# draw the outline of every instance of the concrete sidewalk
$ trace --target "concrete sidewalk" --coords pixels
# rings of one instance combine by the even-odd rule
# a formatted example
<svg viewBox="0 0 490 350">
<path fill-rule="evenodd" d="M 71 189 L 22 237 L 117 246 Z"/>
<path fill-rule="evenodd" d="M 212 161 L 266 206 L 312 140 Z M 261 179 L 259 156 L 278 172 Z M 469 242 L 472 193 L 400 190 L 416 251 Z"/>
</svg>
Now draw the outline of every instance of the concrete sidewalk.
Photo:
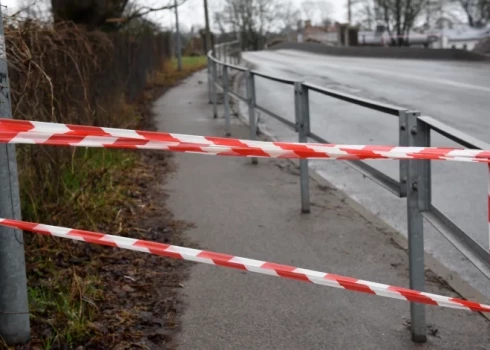
<svg viewBox="0 0 490 350">
<path fill-rule="evenodd" d="M 258 166 L 251 165 L 250 159 L 183 154 L 176 154 L 177 171 L 165 186 L 170 196 L 168 205 L 177 218 L 195 223 L 196 227 L 188 231 L 189 237 L 204 249 L 250 258 L 285 264 L 399 286 L 408 287 L 407 253 L 397 245 L 392 229 L 368 221 L 344 201 L 341 193 L 311 181 L 312 214 L 301 215 L 298 172 L 291 162 L 283 160 L 260 160 Z M 490 349 L 490 326 L 480 314 L 427 306 L 428 344 L 416 345 L 411 342 L 409 327 L 409 303 L 385 298 L 199 264 L 193 267 L 183 290 L 187 306 L 183 319 L 183 330 L 178 339 L 181 349 L 467 349 Z M 224 136 L 224 119 L 212 120 L 212 106 L 208 104 L 206 73 L 200 72 L 166 94 L 155 103 L 156 122 L 159 130 L 186 134 Z M 443 286 L 433 274 L 428 272 L 427 291 L 450 296 L 457 296 Z M 247 138 L 248 129 L 235 118 L 232 125 L 233 137 Z"/>
</svg>

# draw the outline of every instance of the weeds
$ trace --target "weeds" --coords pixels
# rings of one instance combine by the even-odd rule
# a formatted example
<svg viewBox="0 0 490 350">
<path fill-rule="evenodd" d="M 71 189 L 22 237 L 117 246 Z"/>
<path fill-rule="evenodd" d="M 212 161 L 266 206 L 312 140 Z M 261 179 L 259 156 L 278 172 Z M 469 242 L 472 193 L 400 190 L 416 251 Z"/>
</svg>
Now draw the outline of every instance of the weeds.
<svg viewBox="0 0 490 350">
<path fill-rule="evenodd" d="M 193 73 L 199 71 L 207 66 L 207 58 L 204 56 L 199 56 L 191 57 L 183 56 L 182 59 L 182 71 L 177 71 L 177 61 L 174 59 L 170 61 L 166 61 L 162 63 L 162 69 L 153 76 L 149 81 L 149 85 L 154 87 L 165 86 L 173 86 L 179 81 Z"/>
<path fill-rule="evenodd" d="M 183 70 L 199 70 L 207 66 L 207 57 L 205 56 L 183 56 L 182 58 L 182 62 Z M 171 62 L 172 66 L 173 69 L 177 70 L 177 61 L 174 57 Z"/>
<path fill-rule="evenodd" d="M 127 103 L 125 86 L 142 80 L 134 78 L 134 74 L 143 74 L 132 65 L 141 63 L 131 55 L 144 56 L 131 38 L 114 38 L 102 33 L 88 33 L 70 24 L 57 24 L 53 27 L 32 21 L 7 25 L 6 35 L 14 117 L 20 119 L 127 128 L 135 128 L 143 123 L 142 110 L 135 104 Z M 137 312 L 149 312 L 131 308 L 135 303 L 130 295 L 137 295 L 140 302 L 167 313 L 175 313 L 172 304 L 152 306 L 151 292 L 140 292 L 132 287 L 127 288 L 123 277 L 132 266 L 148 266 L 140 271 L 146 286 L 152 286 L 154 278 L 148 280 L 147 276 L 154 270 L 153 260 L 132 255 L 91 245 L 29 234 L 26 238 L 26 258 L 33 339 L 29 348 L 55 349 L 91 344 L 93 348 L 111 348 L 118 343 L 144 336 L 154 336 L 136 329 L 132 326 L 140 320 Z M 141 197 L 153 175 L 141 173 L 141 155 L 134 152 L 100 149 L 78 149 L 35 146 L 18 146 L 17 151 L 23 220 L 138 237 L 146 235 L 148 230 L 133 230 L 143 212 L 153 207 L 152 203 L 141 203 Z M 173 63 L 165 60 L 160 55 L 149 75 L 141 78 L 152 86 L 167 87 L 202 67 L 203 60 L 198 58 L 186 59 L 184 72 L 177 72 Z M 150 104 L 154 95 L 148 92 L 141 94 L 139 102 Z M 166 341 L 166 337 L 154 337 L 156 341 Z M 155 327 L 152 322 L 147 327 Z"/>
</svg>

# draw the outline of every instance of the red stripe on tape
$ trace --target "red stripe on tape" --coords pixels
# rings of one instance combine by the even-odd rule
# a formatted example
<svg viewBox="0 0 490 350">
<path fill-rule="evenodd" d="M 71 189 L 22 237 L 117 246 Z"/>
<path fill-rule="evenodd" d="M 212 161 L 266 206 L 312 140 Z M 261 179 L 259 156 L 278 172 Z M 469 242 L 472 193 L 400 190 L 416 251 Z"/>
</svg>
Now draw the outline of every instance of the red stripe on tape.
<svg viewBox="0 0 490 350">
<path fill-rule="evenodd" d="M 34 129 L 34 125 L 29 121 L 22 120 L 2 119 L 0 119 L 0 128 L 3 130 L 9 130 L 15 132 L 26 132 L 31 130 Z"/>
<path fill-rule="evenodd" d="M 145 138 L 145 139 L 154 141 L 167 142 L 180 142 L 180 140 L 172 136 L 171 134 L 167 133 L 158 132 L 142 131 L 137 131 L 137 133 Z"/>
<path fill-rule="evenodd" d="M 265 262 L 261 267 L 261 268 L 273 270 L 281 277 L 298 280 L 300 281 L 307 282 L 311 282 L 305 274 L 298 273 L 293 271 L 297 268 L 291 266 L 283 265 L 269 262 Z"/>
<path fill-rule="evenodd" d="M 417 291 L 412 290 L 399 287 L 390 286 L 389 289 L 398 292 L 408 300 L 412 302 L 416 302 L 421 303 L 432 305 L 438 305 L 436 302 Z"/>
<path fill-rule="evenodd" d="M 211 259 L 216 265 L 226 267 L 242 270 L 246 270 L 246 267 L 242 264 L 233 262 L 229 262 L 235 257 L 230 255 L 212 252 L 207 251 L 203 251 L 197 256 L 201 258 Z"/>
<path fill-rule="evenodd" d="M 107 236 L 104 234 L 93 232 L 73 229 L 69 232 L 70 237 L 71 236 L 83 238 L 85 242 L 103 245 L 113 247 L 117 247 L 117 244 L 113 241 L 107 240 L 103 240 L 103 238 Z"/>
<path fill-rule="evenodd" d="M 48 226 L 12 220 L 0 219 L 0 225 L 23 229 L 34 232 L 67 238 L 75 239 L 71 232 L 85 240 L 98 244 L 103 244 L 107 242 L 115 242 L 119 248 L 139 251 L 144 248 L 153 254 L 192 261 L 196 261 L 196 257 L 205 258 L 198 262 L 242 269 L 242 265 L 249 271 L 264 274 L 264 269 L 273 271 L 280 277 L 319 284 L 324 284 L 317 280 L 320 276 L 335 282 L 344 289 L 398 299 L 401 295 L 407 300 L 432 305 L 483 312 L 490 312 L 490 305 L 486 305 L 454 298 L 450 298 L 435 294 L 425 293 L 403 288 L 365 281 L 343 276 L 315 271 L 300 269 L 290 266 L 255 260 L 241 258 L 225 254 L 206 252 L 188 248 L 147 241 L 138 240 L 122 237 L 52 226 Z M 243 264 L 230 263 L 233 259 L 241 260 Z M 302 272 L 294 272 L 297 270 Z"/>
<path fill-rule="evenodd" d="M 337 282 L 344 288 L 350 290 L 364 293 L 369 294 L 376 294 L 370 287 L 363 284 L 356 283 L 360 280 L 356 279 L 337 275 L 333 274 L 329 274 L 325 276 L 325 278 L 326 279 L 332 280 Z"/>
</svg>

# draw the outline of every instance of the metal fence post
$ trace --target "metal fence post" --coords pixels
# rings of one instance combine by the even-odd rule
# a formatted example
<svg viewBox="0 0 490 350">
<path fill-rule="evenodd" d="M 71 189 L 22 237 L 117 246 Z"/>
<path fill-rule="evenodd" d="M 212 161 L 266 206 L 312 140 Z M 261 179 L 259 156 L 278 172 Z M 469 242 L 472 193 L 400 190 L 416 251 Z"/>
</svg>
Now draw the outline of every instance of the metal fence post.
<svg viewBox="0 0 490 350">
<path fill-rule="evenodd" d="M 223 87 L 224 109 L 226 137 L 231 135 L 231 126 L 230 115 L 229 94 L 229 84 L 228 67 L 224 64 L 223 71 Z"/>
<path fill-rule="evenodd" d="M 408 147 L 409 141 L 409 130 L 406 124 L 406 117 L 407 109 L 399 112 L 399 147 Z M 406 186 L 407 182 L 408 162 L 407 160 L 399 160 L 399 172 L 400 184 L 399 193 L 401 199 L 407 196 Z"/>
<path fill-rule="evenodd" d="M 22 231 L 1 226 L 0 231 L 0 343 L 2 339 L 7 345 L 22 344 L 27 343 L 30 337 L 30 325 L 27 292 L 27 282 L 25 266 L 24 244 Z M 0 149 L 0 217 L 21 220 L 21 210 L 15 146 L 11 144 L 1 144 Z M 4 118 L 12 118 L 6 51 L 2 14 L 0 9 L 0 82 L 1 86 L 0 93 L 0 115 Z"/>
<path fill-rule="evenodd" d="M 419 208 L 419 203 L 420 195 L 419 188 L 422 178 L 419 165 L 418 160 L 412 159 L 408 160 L 406 192 L 407 192 L 407 210 L 408 232 L 409 258 L 409 276 L 410 288 L 419 291 L 424 291 L 425 279 L 424 246 L 423 217 Z M 410 305 L 412 341 L 417 342 L 427 342 L 426 331 L 425 308 L 423 304 L 411 302 Z M 419 112 L 408 111 L 403 114 L 404 123 L 408 132 L 408 146 L 416 146 L 418 141 L 422 138 L 418 136 L 417 119 L 420 114 Z"/>
<path fill-rule="evenodd" d="M 489 224 L 489 245 L 488 249 L 490 250 L 490 164 L 488 164 L 487 171 L 488 183 L 487 208 L 488 216 L 487 220 Z"/>
<path fill-rule="evenodd" d="M 213 105 L 213 118 L 217 119 L 217 85 L 216 87 L 217 81 L 217 63 L 214 61 L 212 61 L 212 85 Z"/>
<path fill-rule="evenodd" d="M 257 128 L 255 108 L 256 100 L 255 86 L 254 75 L 250 70 L 247 70 L 246 75 L 246 83 L 247 99 L 249 115 L 249 119 L 250 137 L 251 140 L 256 140 L 257 132 Z M 258 158 L 253 157 L 252 160 L 252 164 L 258 164 Z"/>
<path fill-rule="evenodd" d="M 295 82 L 295 104 L 296 122 L 298 130 L 299 143 L 306 143 L 309 131 L 309 97 L 307 88 L 300 82 Z M 308 159 L 300 159 L 300 176 L 301 198 L 302 213 L 310 213 L 309 188 L 309 182 Z"/>
<path fill-rule="evenodd" d="M 212 97 L 212 62 L 210 58 L 208 56 L 207 74 L 208 72 L 208 95 L 210 105 L 213 102 Z"/>
<path fill-rule="evenodd" d="M 419 211 L 428 211 L 431 203 L 432 198 L 431 175 L 431 160 L 418 160 L 419 178 L 418 192 L 419 194 Z M 421 120 L 417 119 L 417 131 L 416 138 L 415 142 L 417 147 L 431 147 L 430 126 Z"/>
</svg>

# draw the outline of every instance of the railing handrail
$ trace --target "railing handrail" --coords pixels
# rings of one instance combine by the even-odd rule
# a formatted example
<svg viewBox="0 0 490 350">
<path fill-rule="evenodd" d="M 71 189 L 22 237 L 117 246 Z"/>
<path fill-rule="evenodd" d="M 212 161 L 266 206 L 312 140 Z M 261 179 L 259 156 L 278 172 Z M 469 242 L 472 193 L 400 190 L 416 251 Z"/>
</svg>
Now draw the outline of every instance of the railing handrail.
<svg viewBox="0 0 490 350">
<path fill-rule="evenodd" d="M 377 111 L 398 117 L 399 125 L 399 146 L 431 147 L 430 132 L 434 131 L 465 147 L 476 149 L 490 149 L 490 145 L 429 116 L 421 116 L 421 112 L 366 99 L 306 82 L 283 78 L 233 65 L 226 62 L 220 60 L 208 53 L 210 78 L 210 103 L 213 99 L 215 118 L 217 114 L 216 86 L 224 90 L 225 108 L 225 117 L 229 119 L 229 110 L 228 95 L 235 95 L 248 103 L 250 127 L 250 137 L 253 141 L 256 136 L 256 110 L 261 111 L 286 125 L 295 129 L 299 136 L 299 142 L 306 143 L 309 138 L 321 143 L 327 141 L 318 135 L 310 131 L 309 92 L 312 91 Z M 407 197 L 407 217 L 409 252 L 410 288 L 423 291 L 425 281 L 424 258 L 423 220 L 424 218 L 467 258 L 478 269 L 490 280 L 490 253 L 432 204 L 431 165 L 430 160 L 420 160 L 408 159 L 400 161 L 400 181 L 393 179 L 365 162 L 359 161 L 349 161 L 356 169 L 382 186 L 401 197 Z M 295 122 L 291 121 L 257 104 L 254 78 L 255 76 L 294 86 Z M 417 339 L 425 339 L 425 312 L 421 304 L 412 304 L 411 310 L 412 326 L 412 338 Z M 228 68 L 235 69 L 246 73 L 247 82 L 246 86 L 247 94 L 246 98 L 230 91 L 229 87 Z M 308 160 L 300 159 L 300 168 L 302 212 L 309 212 Z M 219 44 L 221 51 L 227 45 L 233 45 L 237 42 Z M 218 73 L 221 68 L 222 86 L 218 83 Z M 227 120 L 227 134 L 230 134 L 229 120 Z M 211 88 L 214 92 L 211 99 Z"/>
<path fill-rule="evenodd" d="M 471 136 L 429 116 L 422 116 L 418 118 L 418 119 L 430 126 L 431 129 L 435 131 L 453 141 L 467 148 L 487 150 L 490 149 L 490 144 L 484 142 Z"/>
<path fill-rule="evenodd" d="M 354 95 L 338 91 L 334 89 L 322 87 L 306 81 L 302 83 L 312 91 L 349 102 L 374 110 L 378 111 L 398 117 L 400 112 L 409 110 L 406 108 L 388 104 L 369 99 L 361 98 Z M 421 116 L 418 119 L 426 123 L 435 131 L 453 141 L 467 148 L 484 149 L 490 149 L 490 145 L 482 141 L 456 129 L 443 122 L 429 116 Z M 260 72 L 256 70 L 251 70 L 244 67 L 222 61 L 212 56 L 212 51 L 208 51 L 207 56 L 211 61 L 236 70 L 243 72 L 249 71 L 256 76 L 294 86 L 295 80 L 286 78 L 282 78 L 277 76 Z M 231 44 L 239 44 L 238 40 L 217 44 L 215 47 L 225 46 Z"/>
</svg>

